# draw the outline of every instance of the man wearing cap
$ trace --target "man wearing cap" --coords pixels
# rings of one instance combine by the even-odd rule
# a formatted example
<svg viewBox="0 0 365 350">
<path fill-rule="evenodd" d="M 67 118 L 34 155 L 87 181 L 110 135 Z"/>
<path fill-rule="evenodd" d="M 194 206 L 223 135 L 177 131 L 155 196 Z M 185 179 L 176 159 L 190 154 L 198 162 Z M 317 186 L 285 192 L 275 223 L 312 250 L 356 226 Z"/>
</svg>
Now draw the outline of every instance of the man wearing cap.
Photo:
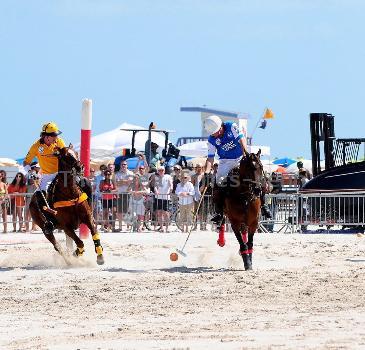
<svg viewBox="0 0 365 350">
<path fill-rule="evenodd" d="M 64 148 L 65 144 L 63 140 L 58 137 L 62 132 L 59 130 L 57 125 L 53 122 L 49 122 L 43 125 L 40 135 L 40 137 L 30 148 L 23 163 L 25 171 L 29 171 L 31 163 L 34 157 L 36 157 L 40 166 L 42 175 L 39 187 L 41 191 L 46 191 L 48 186 L 56 176 L 58 171 L 58 160 L 54 153 L 57 148 Z M 49 215 L 48 220 L 45 224 L 45 233 L 49 233 L 53 232 L 53 225 L 50 221 L 51 217 Z M 37 191 L 36 190 L 37 201 L 40 208 L 41 208 L 45 205 L 43 197 L 40 191 Z"/>
<path fill-rule="evenodd" d="M 149 163 L 150 171 L 151 171 L 155 172 L 159 166 L 160 166 L 163 161 L 162 156 L 158 153 L 158 149 L 159 145 L 154 142 L 151 142 L 151 158 L 148 162 L 148 158 L 147 161 L 148 165 Z"/>
<path fill-rule="evenodd" d="M 58 161 L 57 157 L 53 155 L 56 148 L 64 148 L 65 144 L 63 140 L 57 136 L 62 133 L 54 122 L 50 122 L 43 125 L 40 137 L 30 148 L 26 156 L 23 164 L 27 172 L 28 170 L 27 166 L 29 166 L 32 161 L 34 157 L 37 157 L 41 170 L 42 174 L 42 178 L 40 184 L 40 190 L 46 190 L 48 185 L 55 177 L 58 171 Z"/>
<path fill-rule="evenodd" d="M 214 161 L 215 154 L 217 153 L 220 159 L 215 178 L 216 182 L 213 193 L 213 200 L 215 204 L 215 210 L 216 212 L 212 219 L 214 223 L 219 224 L 222 222 L 225 196 L 225 191 L 224 182 L 229 172 L 235 167 L 239 166 L 242 156 L 248 153 L 246 147 L 246 139 L 242 132 L 239 129 L 236 123 L 232 122 L 223 122 L 217 115 L 211 115 L 204 120 L 204 128 L 209 135 L 208 142 L 208 156 L 205 167 L 206 178 L 208 178 L 212 168 Z M 271 214 L 267 206 L 262 203 L 262 213 L 267 217 L 271 217 Z"/>
</svg>

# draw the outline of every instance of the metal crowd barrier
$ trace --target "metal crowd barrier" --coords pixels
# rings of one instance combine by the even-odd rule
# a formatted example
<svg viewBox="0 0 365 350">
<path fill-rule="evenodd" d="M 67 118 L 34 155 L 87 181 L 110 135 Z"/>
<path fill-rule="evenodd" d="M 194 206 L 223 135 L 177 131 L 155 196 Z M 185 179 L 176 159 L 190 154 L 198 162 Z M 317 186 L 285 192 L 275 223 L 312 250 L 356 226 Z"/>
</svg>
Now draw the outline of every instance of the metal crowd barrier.
<svg viewBox="0 0 365 350">
<path fill-rule="evenodd" d="M 288 232 L 293 233 L 298 231 L 298 199 L 299 195 L 297 194 L 277 193 L 279 194 L 266 194 L 266 203 L 268 206 L 272 215 L 272 219 L 268 220 L 262 217 L 260 221 L 260 229 L 265 232 Z"/>
<path fill-rule="evenodd" d="M 0 196 L 0 220 L 2 228 L 2 232 L 25 232 L 31 229 L 30 225 L 31 219 L 28 207 L 31 199 L 32 193 L 23 193 L 19 194 L 10 194 L 6 196 Z"/>
<path fill-rule="evenodd" d="M 343 228 L 365 225 L 365 194 L 361 193 L 344 194 L 340 193 L 325 193 L 321 194 L 301 194 L 299 198 L 298 209 L 300 216 L 300 225 L 306 225 L 340 226 Z"/>
<path fill-rule="evenodd" d="M 305 231 L 309 225 L 346 228 L 351 227 L 365 227 L 365 194 L 297 194 L 280 193 L 266 195 L 266 201 L 274 218 L 267 220 L 261 217 L 259 230 L 267 232 L 287 232 L 291 233 Z M 180 209 L 177 196 L 172 194 L 168 197 L 160 196 L 162 200 L 156 200 L 153 194 L 142 198 L 134 197 L 129 193 L 112 193 L 112 197 L 106 198 L 99 194 L 94 194 L 92 200 L 92 208 L 94 217 L 97 224 L 103 231 L 129 231 L 156 230 L 161 226 L 161 220 L 164 227 L 168 226 L 173 231 L 180 231 L 183 224 L 190 224 L 197 205 L 196 200 L 187 222 L 182 223 Z M 32 193 L 10 194 L 6 198 L 0 198 L 0 230 L 14 231 L 25 231 L 29 232 L 32 228 L 28 207 Z M 197 216 L 197 225 L 192 229 L 201 230 L 213 230 L 214 228 L 210 223 L 213 208 L 211 195 L 205 195 Z M 226 227 L 229 229 L 229 222 Z"/>
<path fill-rule="evenodd" d="M 119 193 L 105 193 L 97 193 L 93 194 L 91 202 L 94 217 L 97 224 L 103 231 L 113 231 L 128 230 L 133 231 L 144 230 L 156 230 L 160 227 L 162 223 L 165 228 L 167 223 L 171 230 L 181 230 L 182 225 L 192 225 L 193 213 L 197 206 L 196 200 L 191 206 L 191 213 L 184 219 L 189 221 L 183 221 L 181 217 L 181 209 L 178 202 L 178 197 L 174 194 L 168 195 L 159 195 L 158 199 L 152 194 L 139 198 L 134 196 L 129 193 Z M 32 228 L 36 231 L 37 227 L 33 227 L 29 210 L 29 205 L 32 193 L 23 193 L 21 194 L 10 194 L 0 200 L 0 230 L 10 232 L 29 232 Z M 211 196 L 206 195 L 203 199 L 199 210 L 197 214 L 197 224 L 194 229 L 202 230 L 211 229 L 209 222 L 212 214 L 210 208 L 212 207 L 211 200 Z"/>
<path fill-rule="evenodd" d="M 129 193 L 111 194 L 106 197 L 101 194 L 94 194 L 92 204 L 93 212 L 96 223 L 102 227 L 106 231 L 111 231 L 128 230 L 137 231 L 145 229 L 150 230 L 152 229 L 157 230 L 168 226 L 174 229 L 181 230 L 183 224 L 188 225 L 192 224 L 194 213 L 198 203 L 195 200 L 188 209 L 183 208 L 190 213 L 187 217 L 181 218 L 182 211 L 178 202 L 178 198 L 175 194 L 167 195 L 160 195 L 156 199 L 154 194 L 145 195 L 143 198 L 135 197 Z M 211 196 L 204 196 L 204 197 L 197 215 L 197 227 L 201 230 L 206 230 L 211 216 Z"/>
</svg>

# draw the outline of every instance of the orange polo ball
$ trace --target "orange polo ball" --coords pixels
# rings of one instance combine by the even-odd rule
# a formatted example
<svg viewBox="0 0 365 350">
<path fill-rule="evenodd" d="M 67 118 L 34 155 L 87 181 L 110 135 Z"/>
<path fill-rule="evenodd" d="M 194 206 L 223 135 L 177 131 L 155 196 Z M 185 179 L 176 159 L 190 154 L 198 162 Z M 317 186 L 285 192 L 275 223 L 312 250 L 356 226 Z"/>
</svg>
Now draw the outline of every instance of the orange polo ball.
<svg viewBox="0 0 365 350">
<path fill-rule="evenodd" d="M 174 252 L 170 254 L 170 260 L 173 261 L 177 261 L 178 259 L 178 254 Z"/>
</svg>

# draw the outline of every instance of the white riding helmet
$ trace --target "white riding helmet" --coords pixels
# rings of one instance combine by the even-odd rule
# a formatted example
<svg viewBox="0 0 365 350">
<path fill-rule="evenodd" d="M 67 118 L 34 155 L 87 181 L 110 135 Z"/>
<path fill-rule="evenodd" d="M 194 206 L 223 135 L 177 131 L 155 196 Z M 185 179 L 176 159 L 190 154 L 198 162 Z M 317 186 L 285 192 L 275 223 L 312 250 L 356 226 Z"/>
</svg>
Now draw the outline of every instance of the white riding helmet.
<svg viewBox="0 0 365 350">
<path fill-rule="evenodd" d="M 220 129 L 222 125 L 222 121 L 219 117 L 215 115 L 211 115 L 204 120 L 203 125 L 206 132 L 210 135 L 214 134 L 215 133 Z"/>
</svg>

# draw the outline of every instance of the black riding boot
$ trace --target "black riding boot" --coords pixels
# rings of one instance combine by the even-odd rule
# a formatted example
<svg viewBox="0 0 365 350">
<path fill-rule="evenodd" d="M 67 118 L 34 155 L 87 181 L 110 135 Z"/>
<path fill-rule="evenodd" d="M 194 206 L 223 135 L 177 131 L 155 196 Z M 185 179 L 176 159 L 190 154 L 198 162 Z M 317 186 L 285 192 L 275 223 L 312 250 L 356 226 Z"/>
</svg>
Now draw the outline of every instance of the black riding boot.
<svg viewBox="0 0 365 350">
<path fill-rule="evenodd" d="M 224 217 L 224 202 L 225 198 L 224 193 L 224 188 L 220 187 L 217 184 L 213 189 L 213 202 L 215 206 L 215 213 L 211 220 L 214 224 L 221 225 Z"/>
<path fill-rule="evenodd" d="M 260 200 L 261 198 L 261 212 L 262 216 L 266 218 L 267 219 L 272 219 L 272 215 L 270 210 L 268 206 L 265 202 L 265 194 L 262 194 Z"/>
<path fill-rule="evenodd" d="M 44 224 L 44 227 L 43 232 L 46 234 L 52 234 L 55 227 L 56 220 L 54 216 L 51 214 L 43 210 L 43 206 L 47 205 L 46 204 L 41 192 L 39 191 L 35 191 L 36 195 L 38 207 L 44 216 L 46 220 Z M 44 196 L 46 196 L 46 192 L 42 191 Z"/>
</svg>

